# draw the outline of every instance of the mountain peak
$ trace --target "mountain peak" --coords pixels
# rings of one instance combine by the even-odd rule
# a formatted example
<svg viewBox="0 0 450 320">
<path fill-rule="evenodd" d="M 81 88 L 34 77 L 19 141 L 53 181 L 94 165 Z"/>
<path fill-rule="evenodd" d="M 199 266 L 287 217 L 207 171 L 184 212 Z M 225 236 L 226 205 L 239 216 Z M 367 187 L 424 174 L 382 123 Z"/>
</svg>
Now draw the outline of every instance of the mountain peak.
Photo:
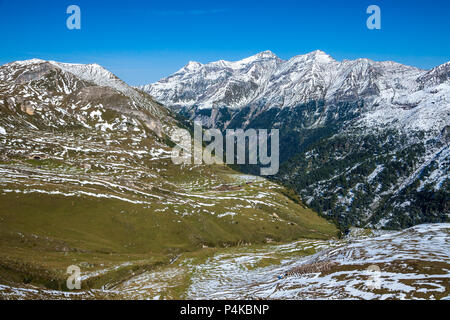
<svg viewBox="0 0 450 320">
<path fill-rule="evenodd" d="M 269 50 L 268 50 L 261 52 L 255 55 L 255 57 L 262 58 L 278 58 L 276 54 Z"/>
<path fill-rule="evenodd" d="M 44 65 L 42 72 L 33 74 L 33 78 L 42 76 L 45 73 L 52 69 L 58 69 L 62 72 L 71 74 L 79 79 L 93 83 L 98 86 L 103 86 L 112 88 L 126 95 L 132 96 L 130 95 L 136 96 L 136 93 L 134 89 L 130 87 L 107 69 L 96 63 L 89 64 L 67 63 L 54 61 L 50 61 L 38 59 L 29 59 L 31 60 L 17 61 L 8 64 L 4 66 L 8 69 L 24 68 L 26 69 Z M 12 72 L 7 70 L 6 75 Z M 0 75 L 1 79 L 7 77 Z"/>
<path fill-rule="evenodd" d="M 200 68 L 202 65 L 201 63 L 194 61 L 189 61 L 187 65 L 184 66 L 182 70 L 189 71 L 194 71 Z"/>
<path fill-rule="evenodd" d="M 256 61 L 260 61 L 277 59 L 279 60 L 278 56 L 275 55 L 272 51 L 268 50 L 261 52 L 254 55 L 235 62 L 231 62 L 232 65 L 240 67 L 252 63 Z"/>
<path fill-rule="evenodd" d="M 16 65 L 25 66 L 30 65 L 43 63 L 48 62 L 48 61 L 40 59 L 34 58 L 33 59 L 23 60 L 16 61 L 6 64 L 7 65 Z"/>
<path fill-rule="evenodd" d="M 278 59 L 278 56 L 271 51 L 270 50 L 266 50 L 266 51 L 261 52 L 247 58 L 241 60 L 242 62 L 247 61 L 254 61 L 264 59 Z"/>
<path fill-rule="evenodd" d="M 289 61 L 296 63 L 298 62 L 303 63 L 313 61 L 313 62 L 326 63 L 335 62 L 336 60 L 332 57 L 323 51 L 319 50 L 317 50 L 304 54 L 303 54 L 292 57 Z"/>
<path fill-rule="evenodd" d="M 318 49 L 316 50 L 315 50 L 309 53 L 311 55 L 327 55 L 327 56 L 329 55 L 325 52 L 319 49 Z"/>
<path fill-rule="evenodd" d="M 325 62 L 331 61 L 335 61 L 335 59 L 325 52 L 321 50 L 316 50 L 304 55 L 308 58 L 311 58 L 316 60 L 327 61 Z"/>
</svg>

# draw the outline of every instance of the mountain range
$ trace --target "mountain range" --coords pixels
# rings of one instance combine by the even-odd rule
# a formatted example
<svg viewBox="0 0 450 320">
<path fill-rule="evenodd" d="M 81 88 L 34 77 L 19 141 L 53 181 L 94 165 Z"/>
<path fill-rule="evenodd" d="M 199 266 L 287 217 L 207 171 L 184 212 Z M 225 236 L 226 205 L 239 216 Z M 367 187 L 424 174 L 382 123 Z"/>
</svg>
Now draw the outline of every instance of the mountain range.
<svg viewBox="0 0 450 320">
<path fill-rule="evenodd" d="M 201 121 L 204 126 L 223 130 L 241 128 L 280 129 L 281 171 L 272 178 L 294 189 L 308 205 L 324 216 L 332 219 L 344 228 L 351 225 L 392 228 L 403 228 L 426 222 L 449 221 L 449 145 L 450 115 L 450 61 L 428 71 L 390 61 L 379 62 L 366 59 L 337 61 L 323 51 L 318 50 L 283 61 L 270 51 L 265 51 L 245 59 L 233 62 L 222 60 L 205 64 L 191 62 L 174 74 L 155 83 L 139 87 L 161 103 L 189 119 Z M 243 166 L 242 171 L 258 173 L 252 166 Z"/>
</svg>

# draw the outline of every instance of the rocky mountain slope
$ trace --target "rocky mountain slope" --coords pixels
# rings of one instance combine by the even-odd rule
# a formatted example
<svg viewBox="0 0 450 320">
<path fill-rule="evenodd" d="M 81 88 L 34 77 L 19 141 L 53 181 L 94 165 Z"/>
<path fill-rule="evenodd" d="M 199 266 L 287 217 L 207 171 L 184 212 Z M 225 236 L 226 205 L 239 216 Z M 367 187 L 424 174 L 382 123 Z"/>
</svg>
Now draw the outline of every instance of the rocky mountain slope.
<svg viewBox="0 0 450 320">
<path fill-rule="evenodd" d="M 169 138 L 172 131 L 183 125 L 172 112 L 155 101 L 147 94 L 129 86 L 99 65 L 76 65 L 34 59 L 7 64 L 0 67 L 0 282 L 46 286 L 53 289 L 66 289 L 66 268 L 71 265 L 79 265 L 83 274 L 83 288 L 96 288 L 119 281 L 131 275 L 169 263 L 183 252 L 193 252 L 208 247 L 221 247 L 295 239 L 300 237 L 326 239 L 336 236 L 336 228 L 295 199 L 285 188 L 264 179 L 241 174 L 225 166 L 189 165 L 174 165 L 170 157 L 173 143 Z"/>
<path fill-rule="evenodd" d="M 381 62 L 364 59 L 337 61 L 322 51 L 316 51 L 287 60 L 280 59 L 269 50 L 237 62 L 220 61 L 204 64 L 192 62 L 171 76 L 141 88 L 161 102 L 191 119 L 202 121 L 205 126 L 219 128 L 223 130 L 241 128 L 280 129 L 281 170 L 274 178 L 296 189 L 306 203 L 324 215 L 334 219 L 345 229 L 348 225 L 401 228 L 424 222 L 449 221 L 449 190 L 450 62 L 429 70 L 423 70 L 389 61 Z M 251 165 L 244 168 L 245 171 L 258 173 Z"/>
</svg>

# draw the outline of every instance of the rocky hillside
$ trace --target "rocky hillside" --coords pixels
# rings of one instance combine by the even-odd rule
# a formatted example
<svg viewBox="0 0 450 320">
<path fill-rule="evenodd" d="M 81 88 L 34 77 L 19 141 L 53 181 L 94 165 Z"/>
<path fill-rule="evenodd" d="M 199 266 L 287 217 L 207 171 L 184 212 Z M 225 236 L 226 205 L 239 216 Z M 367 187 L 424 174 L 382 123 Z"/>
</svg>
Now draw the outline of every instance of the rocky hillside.
<svg viewBox="0 0 450 320">
<path fill-rule="evenodd" d="M 280 129 L 281 170 L 274 178 L 294 188 L 306 203 L 324 215 L 335 220 L 345 229 L 348 225 L 401 228 L 425 222 L 449 221 L 449 196 L 450 62 L 427 71 L 389 61 L 381 62 L 364 59 L 337 61 L 322 51 L 317 51 L 285 61 L 268 51 L 237 62 L 220 61 L 204 64 L 192 62 L 171 76 L 141 88 L 159 101 L 191 119 L 201 120 L 205 126 L 227 129 L 243 128 Z M 247 166 L 242 169 L 256 173 L 255 167 Z"/>
<path fill-rule="evenodd" d="M 270 181 L 239 173 L 224 166 L 180 166 L 172 164 L 170 133 L 182 125 L 173 113 L 155 101 L 147 94 L 131 87 L 98 65 L 77 65 L 38 60 L 11 63 L 0 67 L 0 283 L 7 283 L 43 285 L 49 288 L 65 289 L 66 269 L 69 265 L 78 265 L 85 275 L 82 288 L 93 288 L 116 282 L 135 273 L 168 263 L 182 252 L 191 252 L 208 247 L 221 247 L 295 239 L 300 237 L 326 239 L 336 236 L 336 228 L 303 205 L 284 188 Z"/>
</svg>

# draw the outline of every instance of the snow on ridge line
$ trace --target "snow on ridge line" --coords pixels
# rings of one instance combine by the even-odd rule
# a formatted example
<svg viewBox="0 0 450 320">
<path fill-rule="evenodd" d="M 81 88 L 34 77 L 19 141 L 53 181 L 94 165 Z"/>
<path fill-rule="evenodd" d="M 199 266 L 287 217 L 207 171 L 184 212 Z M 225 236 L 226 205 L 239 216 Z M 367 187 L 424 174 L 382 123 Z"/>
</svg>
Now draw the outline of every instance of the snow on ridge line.
<svg viewBox="0 0 450 320">
<path fill-rule="evenodd" d="M 280 59 L 270 52 L 264 52 L 239 61 L 232 62 L 221 60 L 205 64 L 192 62 L 174 74 L 155 83 L 139 87 L 164 105 L 192 108 L 199 110 L 222 106 L 232 110 L 241 108 L 251 104 L 268 106 L 291 107 L 321 98 L 325 91 L 324 99 L 332 103 L 342 97 L 352 99 L 352 95 L 367 98 L 368 106 L 357 125 L 369 128 L 383 126 L 397 127 L 407 131 L 433 131 L 441 130 L 449 118 L 448 113 L 450 94 L 450 84 L 445 79 L 448 62 L 429 71 L 391 61 L 376 61 L 368 59 L 345 60 L 337 61 L 323 51 L 317 50 L 310 53 L 296 56 L 288 60 Z M 260 57 L 276 57 L 277 62 Z M 439 73 L 432 70 L 444 69 Z"/>
<path fill-rule="evenodd" d="M 31 58 L 33 59 L 19 60 L 15 61 L 1 65 L 4 66 L 17 65 L 26 66 L 34 64 L 47 63 L 49 63 L 55 66 L 60 67 L 64 66 L 81 67 L 90 66 L 103 69 L 105 71 L 110 73 L 110 72 L 97 63 L 86 64 L 78 63 L 72 63 L 60 62 L 52 60 L 46 60 L 38 58 Z"/>
<path fill-rule="evenodd" d="M 297 55 L 287 60 L 279 58 L 276 54 L 269 50 L 258 53 L 249 57 L 234 61 L 224 60 L 219 60 L 210 62 L 205 64 L 195 61 L 191 61 L 184 67 L 175 73 L 183 72 L 184 70 L 193 71 L 203 66 L 214 65 L 222 65 L 234 69 L 238 69 L 243 67 L 251 63 L 259 60 L 270 59 L 278 59 L 283 62 L 305 59 L 310 59 L 315 57 L 326 60 L 332 61 L 336 61 L 333 57 L 321 50 L 317 50 L 304 54 Z M 197 68 L 192 68 L 194 66 Z"/>
<path fill-rule="evenodd" d="M 134 88 L 130 86 L 118 77 L 108 70 L 100 65 L 96 63 L 92 64 L 79 64 L 65 63 L 53 61 L 48 62 L 57 67 L 63 71 L 70 73 L 83 80 L 87 81 L 92 82 L 99 86 L 104 86 L 112 88 L 125 95 L 129 97 L 139 98 L 139 95 Z"/>
<path fill-rule="evenodd" d="M 1 66 L 11 66 L 16 65 L 27 66 L 29 65 L 43 63 L 48 62 L 48 61 L 36 58 L 32 58 L 32 59 L 23 60 L 19 60 L 4 64 L 4 65 Z"/>
<path fill-rule="evenodd" d="M 97 63 L 89 64 L 66 63 L 49 60 L 45 60 L 34 58 L 28 60 L 16 61 L 3 65 L 15 67 L 13 66 L 25 67 L 37 64 L 48 63 L 63 71 L 71 74 L 85 81 L 92 82 L 99 86 L 105 86 L 110 87 L 128 96 L 138 97 L 138 93 L 131 87 L 111 72 Z"/>
</svg>

